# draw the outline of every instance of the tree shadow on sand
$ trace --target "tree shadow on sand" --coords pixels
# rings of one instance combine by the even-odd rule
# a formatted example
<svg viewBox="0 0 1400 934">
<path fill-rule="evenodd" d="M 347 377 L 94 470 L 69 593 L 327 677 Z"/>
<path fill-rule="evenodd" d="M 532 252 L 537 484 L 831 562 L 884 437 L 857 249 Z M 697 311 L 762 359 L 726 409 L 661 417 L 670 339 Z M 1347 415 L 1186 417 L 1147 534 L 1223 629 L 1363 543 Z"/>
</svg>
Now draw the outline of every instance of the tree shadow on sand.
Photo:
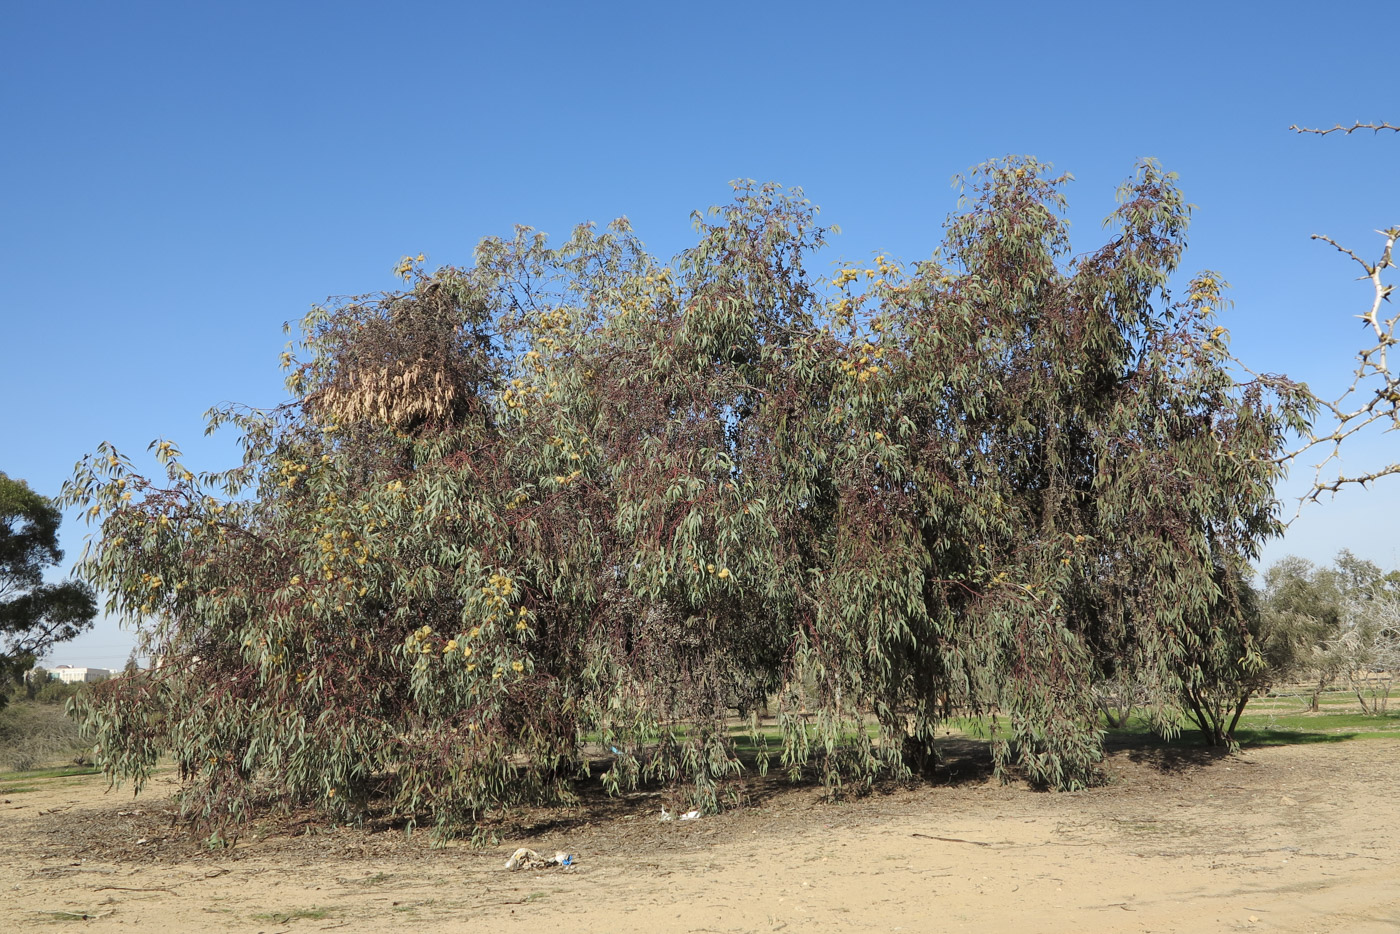
<svg viewBox="0 0 1400 934">
<path fill-rule="evenodd" d="M 1197 770 L 1234 757 L 1229 747 L 1208 745 L 1197 731 L 1186 731 L 1169 741 L 1151 732 L 1134 730 L 1109 730 L 1104 737 L 1105 755 L 1124 754 L 1132 763 L 1148 766 L 1165 773 Z M 1357 737 L 1358 733 L 1327 733 L 1269 729 L 1240 729 L 1235 736 L 1241 750 L 1279 746 L 1345 742 Z"/>
</svg>

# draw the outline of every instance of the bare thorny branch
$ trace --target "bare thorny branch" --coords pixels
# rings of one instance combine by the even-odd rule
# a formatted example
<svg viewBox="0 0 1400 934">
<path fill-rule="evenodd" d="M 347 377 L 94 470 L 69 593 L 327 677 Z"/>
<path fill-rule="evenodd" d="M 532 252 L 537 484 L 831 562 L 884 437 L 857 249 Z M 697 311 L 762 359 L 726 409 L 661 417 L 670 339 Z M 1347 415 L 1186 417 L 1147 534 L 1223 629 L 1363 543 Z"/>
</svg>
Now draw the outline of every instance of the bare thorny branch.
<svg viewBox="0 0 1400 934">
<path fill-rule="evenodd" d="M 1380 478 L 1400 473 L 1400 460 L 1394 460 L 1374 470 L 1348 476 L 1340 467 L 1342 443 L 1375 423 L 1388 423 L 1387 430 L 1400 429 L 1400 375 L 1390 370 L 1389 349 L 1397 343 L 1395 332 L 1400 310 L 1394 310 L 1386 317 L 1383 312 L 1395 286 L 1386 281 L 1386 271 L 1395 268 L 1394 253 L 1400 234 L 1400 225 L 1378 232 L 1385 240 L 1378 260 L 1371 261 L 1329 237 L 1315 234 L 1313 238 L 1330 244 L 1362 268 L 1362 277 L 1372 284 L 1370 308 L 1355 316 L 1362 321 L 1372 342 L 1358 351 L 1350 385 L 1335 400 L 1316 399 L 1322 418 L 1295 449 L 1287 453 L 1286 459 L 1293 460 L 1317 450 L 1326 454 L 1315 466 L 1314 482 L 1301 501 L 1315 501 L 1325 492 L 1335 493 L 1347 485 L 1365 485 Z M 1360 129 L 1400 131 L 1400 126 L 1388 123 L 1358 123 L 1350 127 L 1339 125 L 1327 129 L 1289 128 L 1301 133 L 1311 133 L 1324 136 L 1333 132 L 1350 133 Z M 1336 477 L 1324 478 L 1332 461 L 1338 461 Z"/>
<path fill-rule="evenodd" d="M 1340 460 L 1342 442 L 1375 423 L 1389 422 L 1389 431 L 1400 427 L 1400 375 L 1390 370 L 1389 349 L 1397 343 L 1395 331 L 1400 309 L 1384 317 L 1381 310 L 1395 287 L 1384 279 L 1385 271 L 1394 267 L 1394 248 L 1400 236 L 1400 227 L 1380 232 L 1386 238 L 1380 258 L 1372 263 L 1321 234 L 1313 236 L 1332 245 L 1362 267 L 1373 288 L 1370 308 L 1355 317 L 1362 320 L 1374 342 L 1358 351 L 1350 385 L 1334 400 L 1317 399 L 1323 419 L 1291 454 L 1295 458 L 1315 450 L 1325 451 L 1325 457 L 1315 465 L 1314 483 L 1303 499 L 1317 500 L 1323 492 L 1337 492 L 1344 486 L 1355 484 L 1364 485 L 1381 477 L 1400 473 L 1400 461 L 1392 461 L 1374 470 L 1350 475 L 1339 469 L 1335 477 L 1323 479 L 1330 463 Z"/>
<path fill-rule="evenodd" d="M 1378 133 L 1382 130 L 1388 130 L 1400 132 L 1400 125 L 1395 125 L 1388 122 L 1377 122 L 1367 123 L 1358 121 L 1349 127 L 1338 124 L 1328 128 L 1305 128 L 1294 124 L 1288 129 L 1301 133 L 1309 133 L 1324 136 L 1337 131 L 1347 135 L 1359 130 L 1371 130 Z"/>
</svg>

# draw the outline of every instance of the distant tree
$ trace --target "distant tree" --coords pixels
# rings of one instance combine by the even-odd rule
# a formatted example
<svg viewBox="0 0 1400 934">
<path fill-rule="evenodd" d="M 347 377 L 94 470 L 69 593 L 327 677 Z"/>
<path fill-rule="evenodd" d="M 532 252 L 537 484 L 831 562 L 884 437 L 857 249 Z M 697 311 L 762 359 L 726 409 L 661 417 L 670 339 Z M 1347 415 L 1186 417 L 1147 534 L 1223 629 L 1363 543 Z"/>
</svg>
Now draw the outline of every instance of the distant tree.
<svg viewBox="0 0 1400 934">
<path fill-rule="evenodd" d="M 1348 602 L 1342 630 L 1330 652 L 1365 714 L 1382 715 L 1387 712 L 1389 699 L 1396 679 L 1400 674 L 1400 594 L 1392 591 L 1367 599 L 1354 599 Z"/>
<path fill-rule="evenodd" d="M 0 666 L 11 680 L 59 642 L 68 641 L 90 627 L 97 611 L 92 587 L 76 580 L 49 585 L 43 582 L 43 569 L 59 563 L 64 558 L 56 540 L 62 514 L 49 500 L 31 490 L 23 480 L 15 480 L 0 471 Z M 0 691 L 0 705 L 8 694 Z"/>
<path fill-rule="evenodd" d="M 1297 556 L 1288 556 L 1268 568 L 1264 575 L 1260 625 L 1278 638 L 1285 638 L 1298 648 L 1278 677 L 1310 677 L 1315 682 L 1308 705 L 1314 710 L 1319 709 L 1321 693 L 1343 676 L 1356 691 L 1365 710 L 1369 694 L 1363 685 L 1375 680 L 1369 672 L 1387 653 L 1388 624 L 1384 623 L 1386 609 L 1400 599 L 1400 572 L 1383 572 L 1380 567 L 1343 549 L 1329 566 L 1319 566 Z"/>
<path fill-rule="evenodd" d="M 1296 639 L 1307 644 L 1306 652 L 1300 652 L 1293 674 L 1298 677 L 1312 679 L 1313 687 L 1309 700 L 1310 709 L 1319 710 L 1321 693 L 1329 687 L 1339 674 L 1339 669 L 1326 651 L 1327 645 L 1339 634 L 1345 602 L 1341 575 L 1333 568 L 1319 567 L 1304 559 L 1289 555 L 1271 566 L 1264 572 L 1261 611 L 1266 625 L 1275 630 L 1294 633 Z"/>
</svg>

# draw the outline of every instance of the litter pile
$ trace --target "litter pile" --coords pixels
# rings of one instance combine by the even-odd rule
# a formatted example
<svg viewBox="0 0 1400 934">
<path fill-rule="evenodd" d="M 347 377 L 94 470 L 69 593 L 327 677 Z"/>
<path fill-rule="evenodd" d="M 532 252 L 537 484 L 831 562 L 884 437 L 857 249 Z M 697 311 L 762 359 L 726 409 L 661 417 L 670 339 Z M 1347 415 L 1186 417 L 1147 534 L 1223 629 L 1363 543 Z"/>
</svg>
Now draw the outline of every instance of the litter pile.
<svg viewBox="0 0 1400 934">
<path fill-rule="evenodd" d="M 560 851 L 549 857 L 543 856 L 532 849 L 521 847 L 516 850 L 506 862 L 504 868 L 510 871 L 514 871 L 522 869 L 541 869 L 556 865 L 562 868 L 568 869 L 576 865 L 577 861 L 573 855 Z"/>
<path fill-rule="evenodd" d="M 678 816 L 671 812 L 663 805 L 661 808 L 661 815 L 659 820 L 664 822 L 675 820 L 687 821 L 700 819 L 703 813 L 698 809 L 694 809 Z"/>
</svg>

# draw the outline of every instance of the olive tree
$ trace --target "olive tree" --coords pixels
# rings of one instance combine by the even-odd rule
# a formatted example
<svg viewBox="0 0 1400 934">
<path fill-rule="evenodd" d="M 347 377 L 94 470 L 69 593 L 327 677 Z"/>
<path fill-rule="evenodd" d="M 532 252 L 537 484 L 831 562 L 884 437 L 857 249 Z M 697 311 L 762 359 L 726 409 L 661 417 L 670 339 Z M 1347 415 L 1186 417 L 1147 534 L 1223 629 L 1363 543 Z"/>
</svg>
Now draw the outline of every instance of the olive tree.
<svg viewBox="0 0 1400 934">
<path fill-rule="evenodd" d="M 1384 716 L 1400 666 L 1400 595 L 1392 591 L 1367 599 L 1353 599 L 1347 605 L 1342 629 L 1330 653 L 1336 660 L 1336 665 L 1357 699 L 1363 714 Z"/>
</svg>

